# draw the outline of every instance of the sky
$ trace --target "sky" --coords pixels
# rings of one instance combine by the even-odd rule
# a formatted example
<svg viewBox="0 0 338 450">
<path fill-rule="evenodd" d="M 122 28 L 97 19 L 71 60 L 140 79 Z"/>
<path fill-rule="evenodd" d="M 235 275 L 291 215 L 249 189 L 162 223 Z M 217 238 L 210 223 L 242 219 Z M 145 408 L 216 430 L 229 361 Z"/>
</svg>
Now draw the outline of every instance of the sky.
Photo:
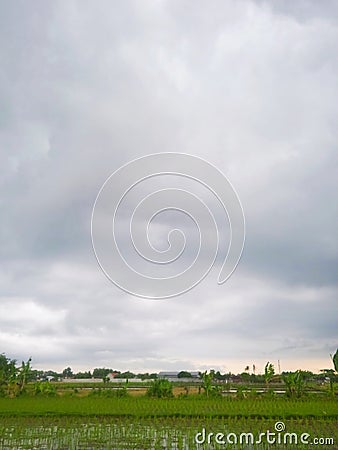
<svg viewBox="0 0 338 450">
<path fill-rule="evenodd" d="M 181 0 L 103 1 L 0 1 L 0 352 L 20 361 L 32 356 L 34 368 L 61 370 L 70 365 L 75 371 L 104 367 L 137 372 L 167 370 L 215 370 L 237 373 L 254 364 L 261 373 L 267 360 L 284 370 L 331 368 L 330 354 L 338 347 L 338 206 L 338 124 L 338 4 L 333 1 L 187 1 Z M 139 299 L 122 291 L 106 278 L 96 262 L 91 242 L 90 225 L 93 204 L 103 182 L 124 163 L 157 152 L 182 152 L 203 158 L 221 170 L 231 182 L 241 200 L 246 220 L 246 241 L 241 261 L 231 278 L 224 285 L 217 285 L 218 263 L 198 286 L 183 295 L 164 300 Z M 156 238 L 161 246 L 167 237 L 158 223 Z M 162 225 L 169 226 L 172 218 L 163 218 Z"/>
</svg>

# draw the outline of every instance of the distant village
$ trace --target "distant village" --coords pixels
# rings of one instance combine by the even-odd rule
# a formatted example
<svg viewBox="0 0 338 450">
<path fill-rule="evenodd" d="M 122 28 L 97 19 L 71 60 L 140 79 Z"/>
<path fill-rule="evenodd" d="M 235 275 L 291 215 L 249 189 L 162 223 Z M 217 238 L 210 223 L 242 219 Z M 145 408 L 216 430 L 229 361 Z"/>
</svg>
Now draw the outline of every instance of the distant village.
<svg viewBox="0 0 338 450">
<path fill-rule="evenodd" d="M 69 366 L 60 373 L 49 371 L 35 371 L 34 378 L 38 381 L 45 381 L 69 383 L 114 383 L 118 384 L 129 383 L 146 383 L 153 380 L 160 379 L 164 379 L 174 383 L 201 383 L 203 376 L 203 372 L 186 370 L 178 371 L 161 371 L 157 373 L 140 373 L 136 374 L 129 371 L 124 372 L 103 368 L 97 368 L 92 371 L 73 373 Z M 211 370 L 213 380 L 217 383 L 255 383 L 264 382 L 264 374 L 255 374 L 255 365 L 252 370 L 247 366 L 243 372 L 239 374 L 226 373 L 222 374 L 218 371 Z M 309 371 L 302 371 L 305 377 L 309 381 L 325 382 L 330 379 L 324 373 L 316 374 Z M 276 380 L 278 383 L 278 374 Z"/>
<path fill-rule="evenodd" d="M 113 371 L 107 374 L 107 375 L 100 378 L 93 377 L 89 378 L 65 377 L 61 377 L 59 381 L 75 383 L 73 382 L 91 382 L 95 383 L 99 382 L 120 383 L 126 383 L 130 381 L 134 383 L 139 383 L 146 382 L 153 379 L 166 379 L 172 382 L 188 382 L 190 383 L 195 381 L 200 382 L 200 372 L 189 372 L 185 371 L 177 372 L 162 372 L 150 374 L 140 374 L 136 375 L 131 373 L 122 373 Z"/>
</svg>

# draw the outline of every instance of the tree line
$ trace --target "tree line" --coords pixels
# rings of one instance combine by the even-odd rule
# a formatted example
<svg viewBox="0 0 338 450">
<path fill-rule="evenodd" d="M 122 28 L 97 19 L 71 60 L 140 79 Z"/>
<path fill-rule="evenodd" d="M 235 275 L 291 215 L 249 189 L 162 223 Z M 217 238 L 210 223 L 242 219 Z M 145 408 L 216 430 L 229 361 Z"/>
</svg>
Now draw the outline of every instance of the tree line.
<svg viewBox="0 0 338 450">
<path fill-rule="evenodd" d="M 158 373 L 141 373 L 135 374 L 129 371 L 123 372 L 108 368 L 96 368 L 92 371 L 74 373 L 70 367 L 65 368 L 61 373 L 50 371 L 44 371 L 34 370 L 31 365 L 31 358 L 18 364 L 16 360 L 8 358 L 3 352 L 0 356 L 0 396 L 7 396 L 14 397 L 24 393 L 28 382 L 57 381 L 61 378 L 75 378 L 80 379 L 97 378 L 107 382 L 109 374 L 113 373 L 117 378 L 131 380 L 135 378 L 146 380 L 152 380 L 152 385 L 149 392 L 161 396 L 166 396 L 171 390 L 169 381 L 158 379 Z M 212 370 L 199 373 L 201 386 L 206 396 L 217 394 L 220 389 L 216 385 L 222 382 L 247 384 L 256 383 L 265 383 L 267 388 L 274 382 L 282 382 L 285 386 L 287 395 L 291 397 L 299 397 L 303 395 L 306 381 L 329 381 L 331 394 L 334 394 L 334 384 L 338 377 L 338 348 L 334 355 L 330 355 L 334 367 L 321 370 L 319 374 L 315 374 L 309 371 L 299 370 L 292 372 L 284 372 L 276 374 L 274 366 L 270 361 L 266 363 L 263 374 L 249 373 L 248 365 L 243 372 L 237 375 L 229 373 L 222 374 L 218 371 Z M 186 371 L 178 372 L 178 378 L 188 378 L 192 377 L 191 373 Z M 38 391 L 42 389 L 49 391 L 51 387 L 40 383 L 37 387 Z"/>
</svg>

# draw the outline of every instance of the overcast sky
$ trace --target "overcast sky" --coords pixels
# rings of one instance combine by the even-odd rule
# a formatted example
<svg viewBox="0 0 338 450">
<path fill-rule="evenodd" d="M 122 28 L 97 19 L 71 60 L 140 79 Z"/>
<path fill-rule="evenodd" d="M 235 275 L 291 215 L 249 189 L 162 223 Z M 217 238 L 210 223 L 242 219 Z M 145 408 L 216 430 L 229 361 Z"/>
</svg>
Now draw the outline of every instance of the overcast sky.
<svg viewBox="0 0 338 450">
<path fill-rule="evenodd" d="M 260 372 L 268 360 L 285 370 L 302 368 L 316 371 L 331 367 L 329 355 L 337 349 L 338 221 L 338 126 L 338 4 L 334 1 L 185 1 L 181 0 L 107 1 L 0 1 L 0 287 L 0 352 L 19 360 L 32 356 L 34 368 L 62 370 L 69 365 L 75 370 L 109 367 L 121 370 L 146 371 L 214 368 L 223 372 L 237 372 L 254 363 Z M 230 280 L 219 287 L 216 267 L 200 285 L 188 293 L 170 300 L 142 300 L 124 293 L 107 280 L 97 265 L 91 245 L 90 220 L 94 200 L 104 180 L 124 163 L 147 154 L 166 151 L 183 152 L 202 157 L 218 167 L 230 179 L 242 201 L 246 219 L 246 244 L 241 262 Z"/>
</svg>

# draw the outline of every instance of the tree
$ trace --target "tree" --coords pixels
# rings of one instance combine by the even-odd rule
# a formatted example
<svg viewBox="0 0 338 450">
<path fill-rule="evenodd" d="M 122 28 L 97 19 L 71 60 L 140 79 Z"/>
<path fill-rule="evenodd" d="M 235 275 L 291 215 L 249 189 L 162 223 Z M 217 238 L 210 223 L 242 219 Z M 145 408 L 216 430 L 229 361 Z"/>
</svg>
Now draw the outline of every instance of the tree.
<svg viewBox="0 0 338 450">
<path fill-rule="evenodd" d="M 22 361 L 21 367 L 17 368 L 16 365 L 16 360 L 12 360 L 6 357 L 5 354 L 0 354 L 0 394 L 5 395 L 12 397 L 15 397 L 24 391 L 24 389 L 31 376 L 32 371 L 31 366 L 31 358 L 29 358 L 27 362 Z"/>
<path fill-rule="evenodd" d="M 333 382 L 335 374 L 335 371 L 332 369 L 321 369 L 320 372 L 321 372 L 329 379 L 330 385 L 330 391 L 333 396 L 334 393 Z"/>
<path fill-rule="evenodd" d="M 95 368 L 93 371 L 93 377 L 95 378 L 99 378 L 103 379 L 103 378 L 107 377 L 108 374 L 113 373 L 121 373 L 117 371 L 112 370 L 114 369 L 104 368 Z"/>
<path fill-rule="evenodd" d="M 62 373 L 64 378 L 71 378 L 73 375 L 72 369 L 70 367 L 66 367 L 68 368 L 64 369 Z"/>
<path fill-rule="evenodd" d="M 16 366 L 16 360 L 12 360 L 6 357 L 5 354 L 0 354 L 0 395 L 8 395 L 9 393 L 10 386 L 15 382 L 16 378 L 17 371 Z"/>
<path fill-rule="evenodd" d="M 250 382 L 251 378 L 250 374 L 247 372 L 242 372 L 240 375 L 241 378 L 243 382 L 248 383 Z"/>
<path fill-rule="evenodd" d="M 12 360 L 6 357 L 5 354 L 0 354 L 0 383 L 3 382 L 7 381 L 13 377 L 16 373 L 16 369 L 15 364 L 16 366 L 16 360 Z"/>
<path fill-rule="evenodd" d="M 338 374 L 338 348 L 333 356 L 331 354 L 331 358 L 334 366 L 335 372 L 337 372 Z"/>
<path fill-rule="evenodd" d="M 335 376 L 338 371 L 338 348 L 333 356 L 332 353 L 330 356 L 334 366 L 334 369 L 323 369 L 319 370 L 328 378 L 329 378 L 330 384 L 330 391 L 332 395 L 334 395 L 334 391 L 333 382 L 335 378 Z"/>
<path fill-rule="evenodd" d="M 129 371 L 127 371 L 119 374 L 119 378 L 127 379 L 134 378 L 135 378 L 135 374 Z"/>
<path fill-rule="evenodd" d="M 264 377 L 267 387 L 270 381 L 271 381 L 275 374 L 275 370 L 273 364 L 272 364 L 268 361 L 265 366 L 264 375 Z"/>
<path fill-rule="evenodd" d="M 17 380 L 19 386 L 20 392 L 23 392 L 28 381 L 31 375 L 32 370 L 31 367 L 31 356 L 26 363 L 23 360 L 21 366 L 18 370 Z"/>
<path fill-rule="evenodd" d="M 80 379 L 87 379 L 92 378 L 91 372 L 90 371 L 86 371 L 84 372 L 79 372 L 75 374 L 75 378 Z"/>
<path fill-rule="evenodd" d="M 53 380 L 56 381 L 61 377 L 61 374 L 59 374 L 56 372 L 51 370 L 47 370 L 49 371 L 44 372 L 42 377 L 40 378 L 45 379 L 49 378 L 47 377 L 52 377 Z"/>
<path fill-rule="evenodd" d="M 179 378 L 192 378 L 192 376 L 190 372 L 184 371 L 180 371 L 177 376 Z"/>
<path fill-rule="evenodd" d="M 305 372 L 301 371 L 302 370 L 298 370 L 295 372 L 282 373 L 282 378 L 285 384 L 286 388 L 286 395 L 289 397 L 296 397 L 298 398 L 302 396 L 304 392 L 305 380 Z"/>
<path fill-rule="evenodd" d="M 219 372 L 221 371 L 216 371 L 214 374 L 214 379 L 216 380 L 223 381 L 225 379 L 226 375 L 223 375 Z"/>
</svg>

